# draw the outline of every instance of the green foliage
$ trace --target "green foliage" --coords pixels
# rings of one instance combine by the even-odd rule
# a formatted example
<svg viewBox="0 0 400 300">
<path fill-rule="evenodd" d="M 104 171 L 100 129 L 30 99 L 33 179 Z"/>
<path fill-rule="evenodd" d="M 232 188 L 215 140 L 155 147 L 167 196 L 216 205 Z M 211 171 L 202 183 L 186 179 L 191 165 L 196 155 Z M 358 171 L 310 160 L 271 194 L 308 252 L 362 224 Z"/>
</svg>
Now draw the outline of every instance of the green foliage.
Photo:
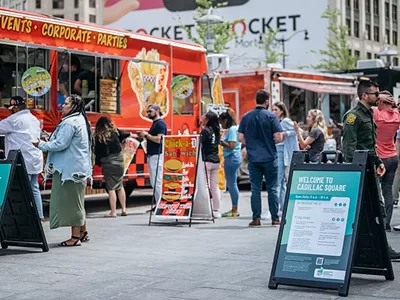
<svg viewBox="0 0 400 300">
<path fill-rule="evenodd" d="M 357 57 L 353 57 L 350 53 L 350 48 L 347 40 L 349 28 L 341 23 L 341 14 L 339 10 L 333 10 L 327 9 L 322 15 L 321 17 L 328 20 L 329 24 L 328 28 L 329 34 L 327 38 L 327 44 L 326 50 L 321 50 L 313 53 L 319 53 L 323 57 L 318 65 L 312 67 L 316 69 L 322 69 L 331 71 L 338 70 L 343 70 L 354 69 L 356 63 L 359 58 Z"/>
<path fill-rule="evenodd" d="M 265 61 L 266 64 L 277 63 L 281 57 L 287 56 L 287 54 L 282 52 L 281 50 L 280 44 L 278 47 L 277 44 L 276 37 L 279 32 L 279 29 L 275 30 L 269 30 L 269 32 L 263 36 L 264 42 L 263 47 L 264 45 Z"/>
<path fill-rule="evenodd" d="M 226 45 L 236 37 L 235 33 L 232 30 L 232 25 L 236 22 L 241 20 L 236 20 L 231 22 L 227 21 L 220 24 L 215 24 L 211 25 L 211 31 L 215 37 L 215 42 L 214 46 L 213 53 L 222 53 L 230 48 Z M 205 48 L 207 48 L 207 32 L 208 28 L 207 24 L 199 24 L 195 21 L 195 31 L 197 35 L 194 34 L 188 26 L 180 26 L 184 29 L 188 36 L 189 40 L 201 45 Z M 196 10 L 196 15 L 192 18 L 196 21 L 203 16 L 207 15 L 209 8 L 215 8 L 227 6 L 228 2 L 218 3 L 213 7 L 214 1 L 212 0 L 196 0 L 198 7 Z"/>
</svg>

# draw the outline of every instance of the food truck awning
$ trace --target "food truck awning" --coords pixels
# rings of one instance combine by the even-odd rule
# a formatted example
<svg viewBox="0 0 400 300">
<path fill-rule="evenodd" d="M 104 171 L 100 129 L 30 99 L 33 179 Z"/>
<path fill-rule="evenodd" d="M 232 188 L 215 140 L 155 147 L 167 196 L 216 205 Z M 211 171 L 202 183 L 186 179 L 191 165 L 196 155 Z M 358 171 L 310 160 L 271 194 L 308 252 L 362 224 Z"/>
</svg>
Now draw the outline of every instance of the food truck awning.
<svg viewBox="0 0 400 300">
<path fill-rule="evenodd" d="M 283 84 L 294 87 L 302 89 L 311 91 L 317 93 L 340 94 L 353 95 L 357 95 L 357 88 L 351 84 L 347 85 L 345 83 L 341 84 L 340 82 L 332 82 L 332 84 L 329 83 L 309 82 L 289 80 L 284 79 L 286 80 L 281 80 Z"/>
</svg>

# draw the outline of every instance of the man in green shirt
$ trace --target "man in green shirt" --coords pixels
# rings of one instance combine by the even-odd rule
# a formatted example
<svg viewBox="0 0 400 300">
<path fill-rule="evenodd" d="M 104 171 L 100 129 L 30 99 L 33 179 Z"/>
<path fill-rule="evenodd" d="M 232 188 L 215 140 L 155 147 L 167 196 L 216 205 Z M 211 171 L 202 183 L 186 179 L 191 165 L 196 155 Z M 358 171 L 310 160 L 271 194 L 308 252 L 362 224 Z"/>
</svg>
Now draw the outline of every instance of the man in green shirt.
<svg viewBox="0 0 400 300">
<path fill-rule="evenodd" d="M 344 156 L 346 162 L 352 162 L 355 149 L 356 150 L 366 150 L 373 151 L 376 169 L 376 175 L 379 177 L 383 176 L 385 172 L 385 167 L 382 161 L 378 156 L 376 150 L 376 125 L 374 121 L 372 107 L 378 105 L 379 99 L 379 88 L 377 84 L 368 80 L 363 80 L 359 83 L 357 92 L 359 97 L 359 101 L 355 107 L 351 109 L 344 115 L 343 142 L 343 146 L 342 148 Z M 379 181 L 377 180 L 380 201 L 381 203 L 381 210 L 384 220 L 386 219 L 385 207 Z M 396 252 L 389 244 L 388 246 L 390 259 L 400 259 L 400 253 Z"/>
</svg>

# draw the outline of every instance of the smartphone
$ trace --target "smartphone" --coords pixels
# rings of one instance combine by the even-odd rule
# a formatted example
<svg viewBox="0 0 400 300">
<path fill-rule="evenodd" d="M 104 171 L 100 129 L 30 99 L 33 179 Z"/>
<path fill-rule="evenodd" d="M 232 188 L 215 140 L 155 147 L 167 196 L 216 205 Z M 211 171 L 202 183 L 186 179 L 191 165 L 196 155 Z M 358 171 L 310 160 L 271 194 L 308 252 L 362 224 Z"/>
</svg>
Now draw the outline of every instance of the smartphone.
<svg viewBox="0 0 400 300">
<path fill-rule="evenodd" d="M 188 11 L 195 10 L 197 7 L 196 0 L 163 0 L 165 8 L 172 12 L 181 11 Z M 251 0 L 214 0 L 214 5 L 220 3 L 228 2 L 226 7 L 243 5 L 250 1 Z"/>
</svg>

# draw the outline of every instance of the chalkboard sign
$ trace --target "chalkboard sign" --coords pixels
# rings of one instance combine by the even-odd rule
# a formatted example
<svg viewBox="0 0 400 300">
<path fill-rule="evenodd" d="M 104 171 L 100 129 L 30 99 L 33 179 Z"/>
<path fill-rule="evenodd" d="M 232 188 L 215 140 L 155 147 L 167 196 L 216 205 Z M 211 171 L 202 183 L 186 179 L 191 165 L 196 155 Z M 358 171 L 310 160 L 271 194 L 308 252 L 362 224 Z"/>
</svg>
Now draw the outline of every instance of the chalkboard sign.
<svg viewBox="0 0 400 300">
<path fill-rule="evenodd" d="M 11 150 L 6 160 L 0 160 L 0 241 L 2 249 L 6 249 L 10 246 L 31 247 L 41 248 L 46 253 L 49 249 L 40 220 L 26 169 L 21 151 Z"/>
</svg>

